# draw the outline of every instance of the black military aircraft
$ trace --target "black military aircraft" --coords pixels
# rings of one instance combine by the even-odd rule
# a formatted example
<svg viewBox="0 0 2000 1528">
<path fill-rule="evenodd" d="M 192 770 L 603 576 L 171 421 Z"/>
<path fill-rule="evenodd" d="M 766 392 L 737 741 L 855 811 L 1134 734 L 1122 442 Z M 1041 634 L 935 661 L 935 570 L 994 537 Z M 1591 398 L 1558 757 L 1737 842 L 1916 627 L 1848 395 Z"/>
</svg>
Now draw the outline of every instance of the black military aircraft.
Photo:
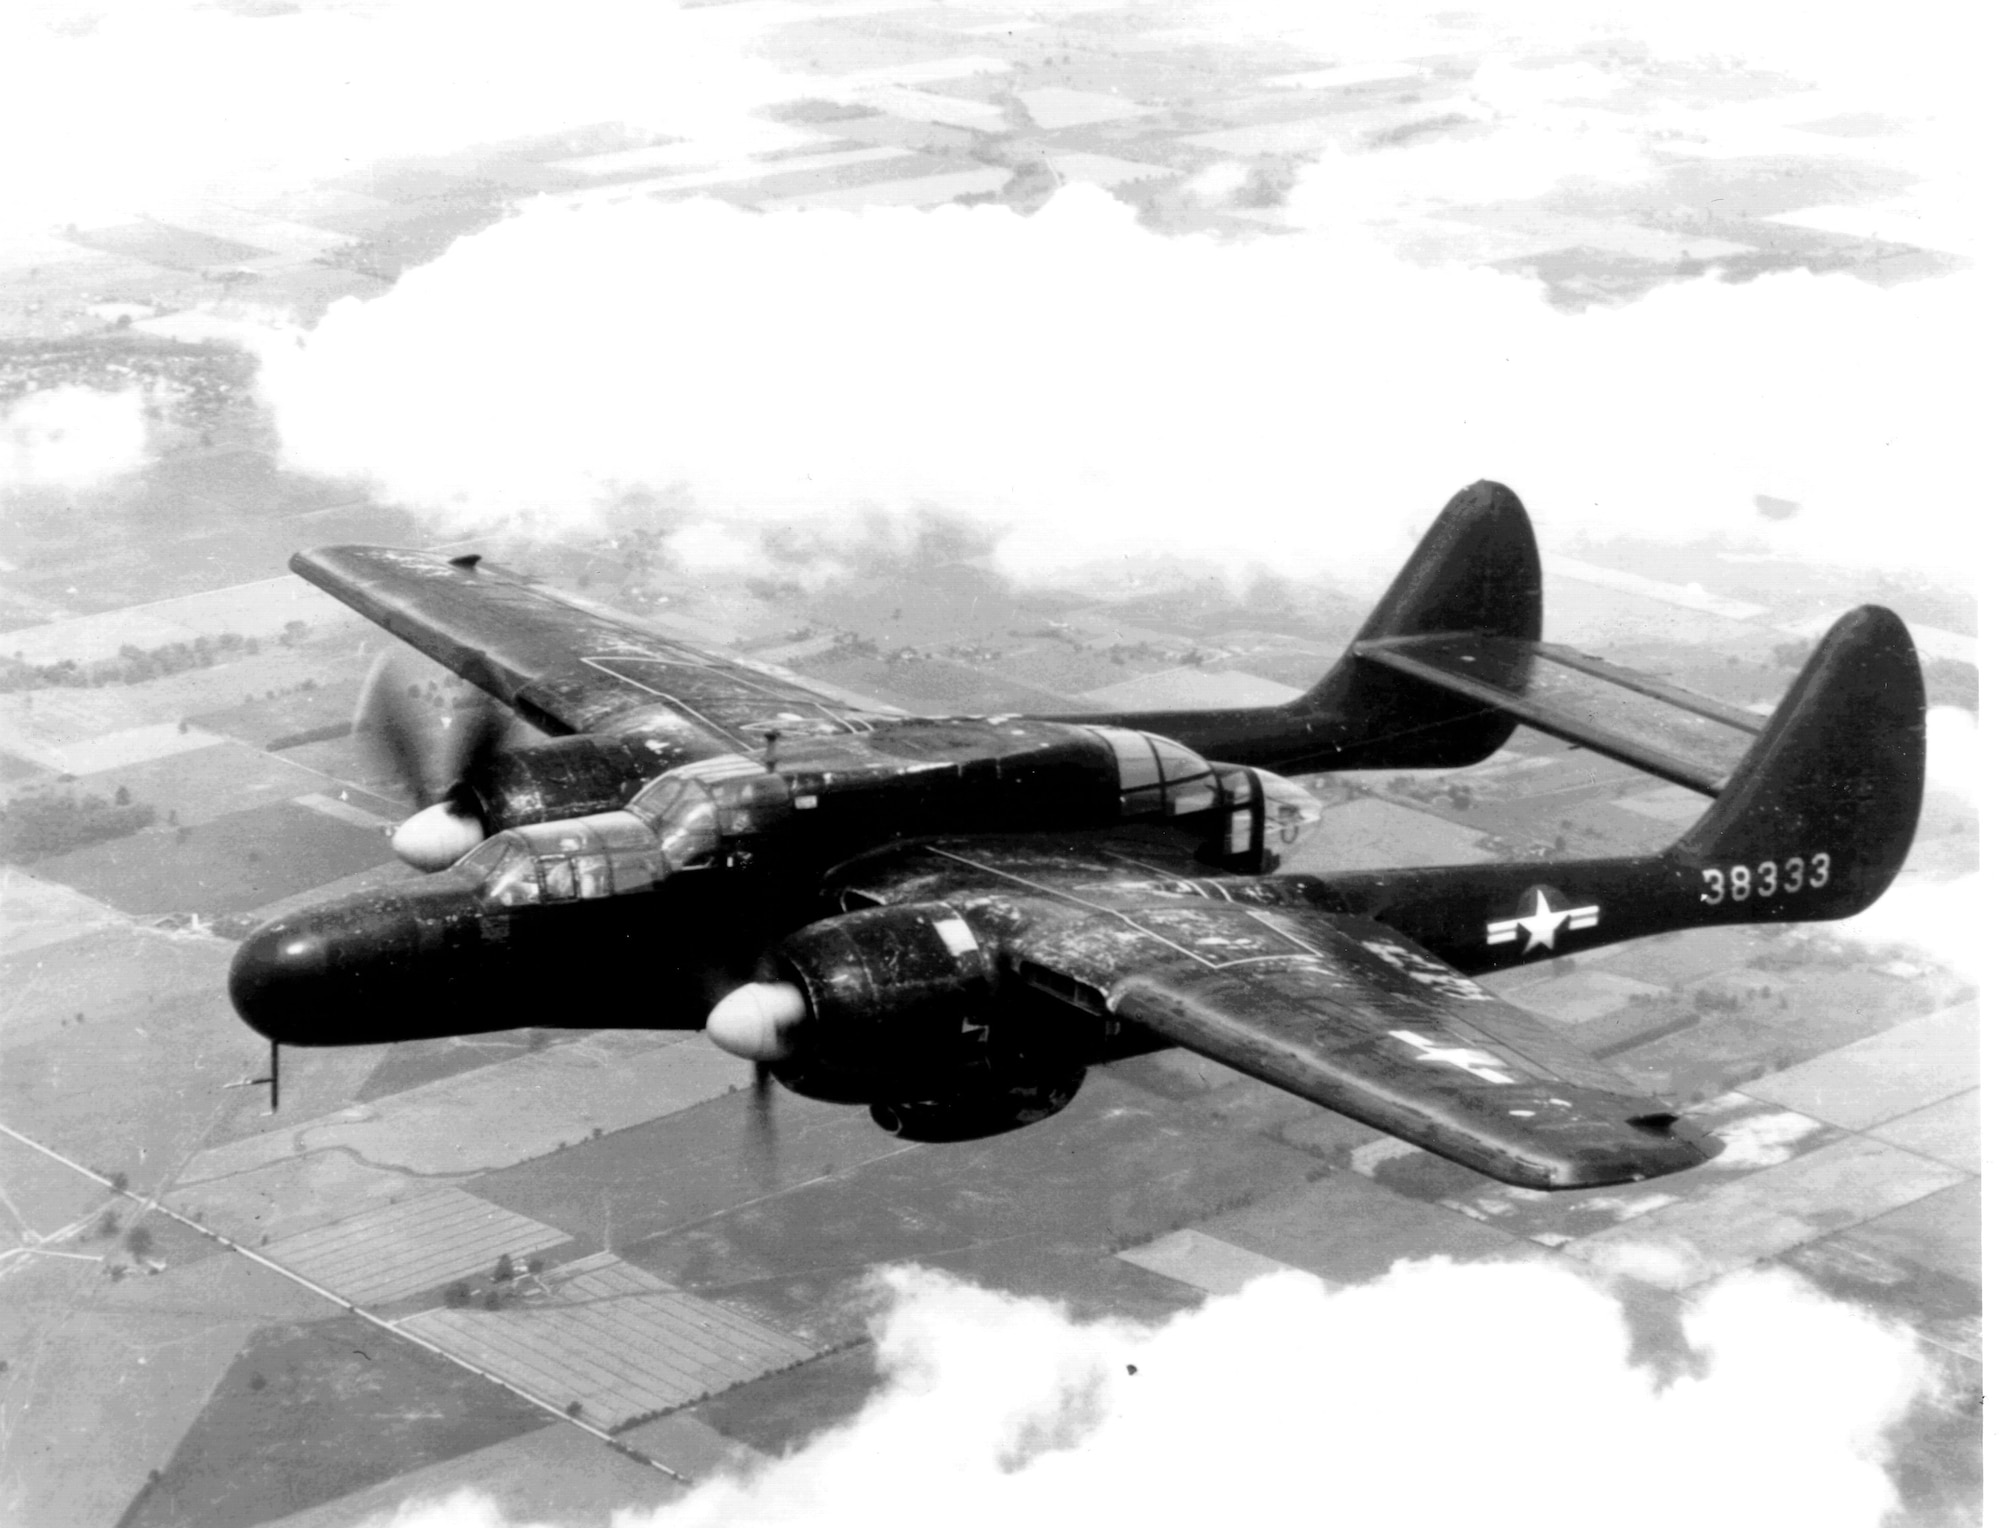
<svg viewBox="0 0 2000 1528">
<path fill-rule="evenodd" d="M 1873 902 L 1898 871 L 1914 834 L 1924 772 L 1923 685 L 1908 631 L 1888 609 L 1859 607 L 1834 624 L 1768 720 L 1541 640 L 1541 565 L 1525 509 L 1505 486 L 1479 482 L 1451 500 L 1339 662 L 1298 700 L 1266 708 L 1064 717 L 911 717 L 862 710 L 776 671 L 604 615 L 467 557 L 345 546 L 297 554 L 293 569 L 482 689 L 553 738 L 508 750 L 475 717 L 439 800 L 397 829 L 393 845 L 431 878 L 355 894 L 268 922 L 239 948 L 229 984 L 239 1014 L 276 1046 L 373 1043 L 535 1026 L 693 1028 L 799 1093 L 869 1106 L 883 1128 L 920 1139 L 963 1139 L 1041 1119 L 1069 1102 L 1093 1061 L 1179 1044 L 1510 1184 L 1549 1189 L 1629 1181 L 1692 1167 L 1714 1153 L 1714 1139 L 1473 976 L 1645 935 L 1709 925 L 1845 918 Z M 1498 750 L 1520 722 L 1714 797 L 1708 811 L 1665 851 L 1637 856 L 1305 874 L 1279 869 L 1280 850 L 1318 809 L 1287 772 L 1468 766 Z M 411 722 L 378 706 L 372 725 L 423 774 Z"/>
</svg>

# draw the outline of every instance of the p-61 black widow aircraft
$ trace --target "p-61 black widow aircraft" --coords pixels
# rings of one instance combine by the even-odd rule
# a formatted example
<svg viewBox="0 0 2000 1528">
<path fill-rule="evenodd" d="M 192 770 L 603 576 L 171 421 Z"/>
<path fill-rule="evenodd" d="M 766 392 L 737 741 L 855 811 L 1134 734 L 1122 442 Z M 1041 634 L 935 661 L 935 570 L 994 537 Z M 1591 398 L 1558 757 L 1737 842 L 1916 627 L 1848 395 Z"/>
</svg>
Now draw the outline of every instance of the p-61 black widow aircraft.
<svg viewBox="0 0 2000 1528">
<path fill-rule="evenodd" d="M 1264 708 L 1082 716 L 914 717 L 859 710 L 782 673 L 602 614 L 467 557 L 353 546 L 298 553 L 293 569 L 555 736 L 509 750 L 478 720 L 437 801 L 400 826 L 391 842 L 430 879 L 365 891 L 266 923 L 236 953 L 229 988 L 240 1016 L 277 1046 L 366 1044 L 534 1026 L 696 1028 L 770 1078 L 809 1096 L 868 1105 L 883 1128 L 919 1139 L 963 1139 L 1043 1119 L 1069 1102 L 1093 1062 L 1178 1044 L 1508 1183 L 1546 1190 L 1625 1182 L 1686 1169 L 1714 1154 L 1711 1136 L 1473 977 L 1634 937 L 1708 925 L 1839 919 L 1870 905 L 1898 872 L 1916 829 L 1924 769 L 1923 684 L 1907 628 L 1890 610 L 1861 606 L 1833 625 L 1768 720 L 1542 640 L 1541 569 L 1527 512 L 1506 487 L 1482 481 L 1452 499 L 1331 672 L 1296 701 Z M 1287 773 L 1469 766 L 1498 750 L 1521 722 L 1715 798 L 1677 842 L 1653 855 L 1310 874 L 1283 872 L 1276 850 L 1319 815 Z M 414 724 L 378 698 L 362 719 L 421 777 Z"/>
</svg>

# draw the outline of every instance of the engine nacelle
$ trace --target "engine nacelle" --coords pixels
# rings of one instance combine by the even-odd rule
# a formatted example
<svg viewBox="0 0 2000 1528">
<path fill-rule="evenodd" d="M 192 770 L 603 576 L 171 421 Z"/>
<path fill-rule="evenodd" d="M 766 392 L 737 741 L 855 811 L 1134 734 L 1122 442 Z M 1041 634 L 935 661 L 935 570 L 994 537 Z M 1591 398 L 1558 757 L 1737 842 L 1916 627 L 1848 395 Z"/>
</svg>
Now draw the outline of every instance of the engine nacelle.
<svg viewBox="0 0 2000 1528">
<path fill-rule="evenodd" d="M 957 910 L 940 902 L 868 909 L 831 918 L 797 931 L 778 946 L 778 958 L 809 1004 L 808 1034 L 813 1051 L 843 1067 L 899 1069 L 962 1054 L 987 1015 L 1000 977 L 996 961 L 975 930 Z"/>
<path fill-rule="evenodd" d="M 670 748 L 642 736 L 575 735 L 495 754 L 458 786 L 489 833 L 555 820 L 584 817 L 622 808 L 640 788 L 677 762 Z"/>
<path fill-rule="evenodd" d="M 772 1067 L 777 1079 L 799 1092 L 829 1100 L 869 1104 L 876 1123 L 895 1134 L 921 1140 L 963 1140 L 1009 1130 L 1046 1117 L 1065 1106 L 1081 1086 L 1085 1070 L 1074 1027 L 1023 993 L 1021 1002 L 999 1001 L 1002 971 L 978 930 L 948 903 L 923 903 L 866 909 L 823 921 L 792 934 L 777 949 L 777 964 L 808 1010 L 791 1032 L 791 1053 Z"/>
</svg>

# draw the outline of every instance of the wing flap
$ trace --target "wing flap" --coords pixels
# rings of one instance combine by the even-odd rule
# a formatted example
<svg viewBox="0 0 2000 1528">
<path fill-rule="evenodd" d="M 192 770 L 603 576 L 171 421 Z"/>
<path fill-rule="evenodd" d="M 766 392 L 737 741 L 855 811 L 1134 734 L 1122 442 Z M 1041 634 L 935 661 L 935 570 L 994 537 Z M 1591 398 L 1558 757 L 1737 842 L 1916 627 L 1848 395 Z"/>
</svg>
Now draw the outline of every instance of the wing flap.
<svg viewBox="0 0 2000 1528">
<path fill-rule="evenodd" d="M 1539 729 L 1711 796 L 1717 796 L 1763 725 L 1762 717 L 1559 645 L 1483 635 L 1449 634 L 1357 641 L 1354 656 L 1489 706 Z"/>
<path fill-rule="evenodd" d="M 690 758 L 760 746 L 767 731 L 850 732 L 867 730 L 866 714 L 814 692 L 788 675 L 590 610 L 493 566 L 386 547 L 344 546 L 301 552 L 291 559 L 292 570 L 511 707 L 531 723 L 551 733 L 642 731 L 676 734 Z"/>
</svg>

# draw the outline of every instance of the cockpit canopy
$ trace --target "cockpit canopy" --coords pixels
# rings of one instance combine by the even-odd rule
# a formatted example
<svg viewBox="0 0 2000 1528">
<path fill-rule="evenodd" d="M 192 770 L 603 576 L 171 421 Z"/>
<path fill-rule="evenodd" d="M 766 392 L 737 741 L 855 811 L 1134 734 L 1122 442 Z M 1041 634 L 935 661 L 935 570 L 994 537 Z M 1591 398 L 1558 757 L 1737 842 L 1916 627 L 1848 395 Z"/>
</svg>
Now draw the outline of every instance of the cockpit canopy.
<svg viewBox="0 0 2000 1528">
<path fill-rule="evenodd" d="M 1219 798 L 1219 786 L 1213 769 L 1207 760 L 1175 741 L 1143 732 L 1113 727 L 1088 728 L 1112 749 L 1118 767 L 1123 817 L 1178 815 L 1214 808 Z"/>
<path fill-rule="evenodd" d="M 1282 856 L 1294 852 L 1319 824 L 1322 812 L 1320 800 L 1298 783 L 1261 769 L 1214 764 L 1172 739 L 1135 730 L 1112 727 L 1089 727 L 1111 749 L 1118 766 L 1122 818 L 1175 817 L 1223 807 L 1228 811 L 1227 843 L 1231 853 L 1246 853 L 1255 840 L 1252 827 L 1253 799 L 1261 798 L 1262 842 L 1266 850 Z M 1254 794 L 1249 778 L 1254 775 L 1258 784 Z"/>
<path fill-rule="evenodd" d="M 644 821 L 622 811 L 526 826 L 494 835 L 463 858 L 457 868 L 478 878 L 487 900 L 500 907 L 590 899 L 648 889 L 673 872 L 652 829 Z"/>
<path fill-rule="evenodd" d="M 719 847 L 717 806 L 712 793 L 701 783 L 678 775 L 666 775 L 646 786 L 631 802 L 626 812 L 648 826 L 670 873 L 710 859 Z"/>
<path fill-rule="evenodd" d="M 499 906 L 562 902 L 646 890 L 679 872 L 713 862 L 721 852 L 723 839 L 754 835 L 791 807 L 786 781 L 754 766 L 711 780 L 670 773 L 650 783 L 622 810 L 519 827 L 491 837 L 460 860 L 456 868 L 477 878 L 488 901 Z"/>
</svg>

